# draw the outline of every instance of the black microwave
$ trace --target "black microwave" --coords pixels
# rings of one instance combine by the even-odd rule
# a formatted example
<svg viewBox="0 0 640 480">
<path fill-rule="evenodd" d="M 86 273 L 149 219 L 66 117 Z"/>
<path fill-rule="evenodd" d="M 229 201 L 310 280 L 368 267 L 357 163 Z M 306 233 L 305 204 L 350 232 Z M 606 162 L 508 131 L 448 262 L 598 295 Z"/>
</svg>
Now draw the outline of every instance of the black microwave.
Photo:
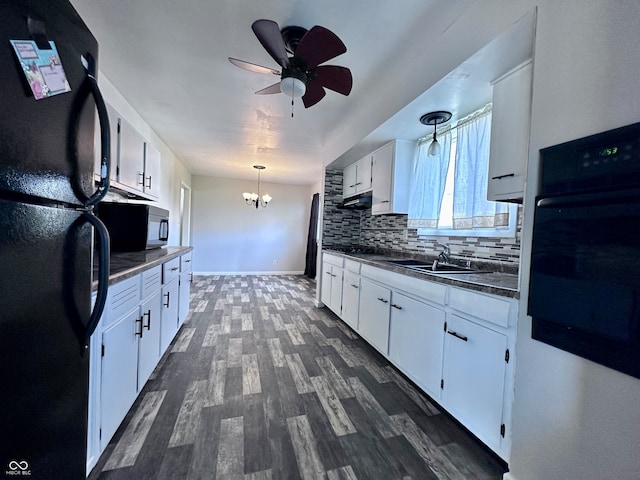
<svg viewBox="0 0 640 480">
<path fill-rule="evenodd" d="M 112 251 L 142 251 L 161 247 L 167 244 L 169 233 L 169 212 L 161 208 L 145 204 L 119 203 L 100 203 L 97 209 L 97 214 L 108 230 L 110 237 Z"/>
</svg>

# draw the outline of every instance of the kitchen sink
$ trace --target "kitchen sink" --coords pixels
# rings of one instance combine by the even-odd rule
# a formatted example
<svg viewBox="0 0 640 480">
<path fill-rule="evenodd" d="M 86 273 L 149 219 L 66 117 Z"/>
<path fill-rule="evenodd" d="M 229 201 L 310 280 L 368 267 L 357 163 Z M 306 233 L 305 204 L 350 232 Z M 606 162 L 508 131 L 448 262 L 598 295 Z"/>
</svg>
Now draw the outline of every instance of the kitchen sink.
<svg viewBox="0 0 640 480">
<path fill-rule="evenodd" d="M 487 271 L 483 271 L 470 268 L 462 266 L 451 264 L 442 264 L 438 263 L 434 269 L 433 265 L 418 265 L 409 267 L 416 270 L 423 271 L 429 273 L 441 273 L 445 274 L 460 273 L 488 273 Z"/>
<path fill-rule="evenodd" d="M 424 261 L 412 259 L 399 259 L 397 260 L 385 260 L 385 262 L 395 265 L 409 267 L 421 266 L 424 267 L 428 267 L 432 266 Z"/>
</svg>

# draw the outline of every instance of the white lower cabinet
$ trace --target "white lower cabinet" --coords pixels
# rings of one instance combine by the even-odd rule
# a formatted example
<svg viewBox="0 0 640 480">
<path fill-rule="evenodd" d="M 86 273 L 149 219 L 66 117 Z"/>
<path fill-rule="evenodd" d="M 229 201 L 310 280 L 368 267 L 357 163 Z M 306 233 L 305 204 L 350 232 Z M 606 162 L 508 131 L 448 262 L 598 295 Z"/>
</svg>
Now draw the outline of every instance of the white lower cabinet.
<svg viewBox="0 0 640 480">
<path fill-rule="evenodd" d="M 360 277 L 358 274 L 345 270 L 343 280 L 342 305 L 342 319 L 352 328 L 358 330 L 360 288 Z"/>
<path fill-rule="evenodd" d="M 138 369 L 134 367 L 138 364 L 138 333 L 141 327 L 139 309 L 137 308 L 128 314 L 105 330 L 102 335 L 102 351 L 100 397 L 100 451 L 104 450 L 136 398 L 138 392 L 137 387 Z"/>
<path fill-rule="evenodd" d="M 92 469 L 113 436 L 177 332 L 186 315 L 180 320 L 180 303 L 183 297 L 187 314 L 188 312 L 191 270 L 189 262 L 184 263 L 185 287 L 181 289 L 181 279 L 177 268 L 184 259 L 175 258 L 110 286 L 106 306 L 98 327 L 91 339 L 89 393 L 90 403 L 88 423 L 89 427 L 87 442 L 87 474 Z M 182 256 L 190 260 L 190 253 Z"/>
<path fill-rule="evenodd" d="M 182 325 L 188 316 L 189 312 L 190 296 L 191 284 L 193 279 L 192 266 L 192 254 L 190 252 L 180 257 L 179 295 L 178 329 Z"/>
<path fill-rule="evenodd" d="M 160 351 L 165 352 L 172 340 L 175 336 L 179 328 L 180 287 L 180 278 L 176 278 L 162 287 L 162 312 L 161 321 L 160 344 Z"/>
<path fill-rule="evenodd" d="M 444 344 L 443 386 L 442 397 L 443 403 L 449 412 L 486 443 L 492 446 L 500 446 L 502 434 L 505 376 L 507 364 L 507 336 L 455 315 L 450 315 L 447 319 L 447 331 Z"/>
<path fill-rule="evenodd" d="M 360 285 L 361 285 L 359 303 L 359 325 L 358 332 L 373 346 L 386 356 L 388 352 L 389 326 L 389 322 L 391 291 L 387 288 L 381 286 L 368 280 L 361 278 Z"/>
<path fill-rule="evenodd" d="M 442 370 L 444 327 L 446 314 L 444 310 L 428 305 L 396 292 L 392 292 L 389 347 L 389 357 L 408 376 L 431 395 L 436 398 L 440 397 L 440 386 Z"/>
<path fill-rule="evenodd" d="M 139 328 L 137 332 L 139 344 L 138 353 L 138 391 L 140 391 L 153 371 L 159 360 L 161 355 L 160 349 L 161 313 L 161 292 L 157 291 L 141 305 L 141 320 Z"/>
<path fill-rule="evenodd" d="M 513 348 L 516 332 L 517 300 L 402 274 L 346 258 L 343 263 L 344 278 L 341 297 L 342 309 L 341 319 L 356 331 L 417 385 L 503 459 L 509 460 L 511 404 L 513 399 Z M 329 306 L 331 300 L 334 265 L 323 262 L 322 301 Z"/>
<path fill-rule="evenodd" d="M 323 258 L 322 269 L 321 302 L 340 317 L 342 313 L 343 275 L 344 275 L 343 264 L 342 258 L 332 255 L 324 254 Z"/>
</svg>

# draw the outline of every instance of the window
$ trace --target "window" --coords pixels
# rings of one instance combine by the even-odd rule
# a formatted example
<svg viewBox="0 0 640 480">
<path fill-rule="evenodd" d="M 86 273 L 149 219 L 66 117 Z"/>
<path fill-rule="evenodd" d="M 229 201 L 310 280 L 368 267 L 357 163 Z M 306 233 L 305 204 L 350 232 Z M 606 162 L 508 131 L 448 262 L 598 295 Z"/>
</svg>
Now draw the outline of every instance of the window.
<svg viewBox="0 0 640 480">
<path fill-rule="evenodd" d="M 419 235 L 494 237 L 515 237 L 517 206 L 498 202 L 486 201 L 488 171 L 491 116 L 490 104 L 483 109 L 462 120 L 453 128 L 438 135 L 438 140 L 442 147 L 440 156 L 432 157 L 427 156 L 428 141 L 421 144 L 415 160 L 411 184 L 408 227 L 417 228 Z"/>
</svg>

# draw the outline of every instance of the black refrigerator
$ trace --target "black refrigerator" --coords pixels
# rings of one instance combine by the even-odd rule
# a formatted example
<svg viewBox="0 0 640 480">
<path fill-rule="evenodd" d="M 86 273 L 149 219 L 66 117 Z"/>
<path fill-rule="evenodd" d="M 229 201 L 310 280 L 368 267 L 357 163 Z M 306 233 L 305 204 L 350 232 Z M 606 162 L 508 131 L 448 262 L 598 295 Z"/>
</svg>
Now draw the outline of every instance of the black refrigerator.
<svg viewBox="0 0 640 480">
<path fill-rule="evenodd" d="M 89 339 L 99 320 L 107 293 L 109 253 L 109 239 L 105 229 L 93 214 L 93 208 L 108 191 L 109 165 L 108 117 L 96 81 L 98 43 L 67 0 L 2 0 L 0 7 L 0 478 L 85 479 L 86 462 L 89 359 Z M 97 186 L 94 176 L 94 130 L 99 130 L 100 171 Z M 95 305 L 91 301 L 93 280 L 99 280 Z M 95 263 L 97 272 L 94 279 L 92 271 Z"/>
</svg>

